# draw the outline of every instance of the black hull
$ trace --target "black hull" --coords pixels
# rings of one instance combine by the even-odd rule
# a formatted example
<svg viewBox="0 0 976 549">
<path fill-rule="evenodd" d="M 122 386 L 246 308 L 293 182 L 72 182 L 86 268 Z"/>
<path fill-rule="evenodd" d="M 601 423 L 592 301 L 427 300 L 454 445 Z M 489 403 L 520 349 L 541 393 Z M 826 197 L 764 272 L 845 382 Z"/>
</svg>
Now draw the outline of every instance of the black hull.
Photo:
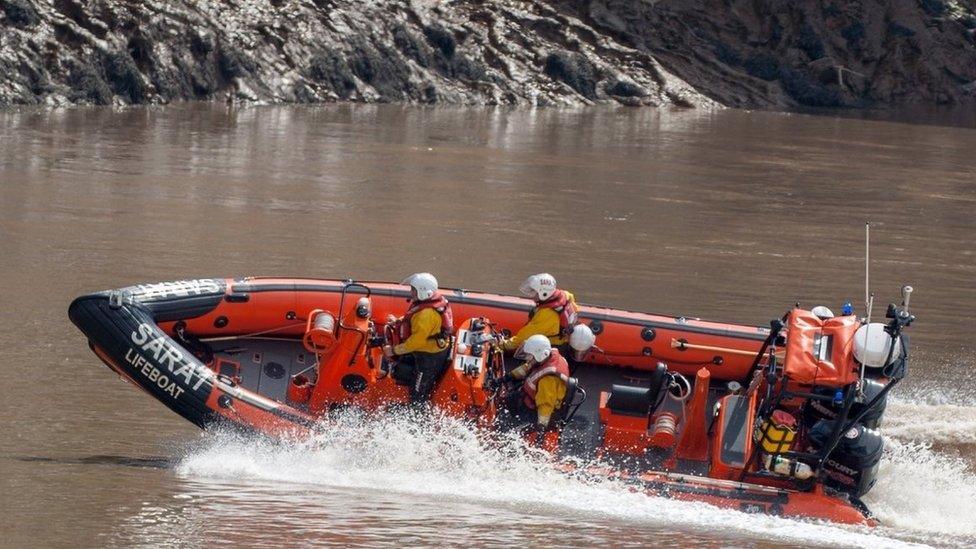
<svg viewBox="0 0 976 549">
<path fill-rule="evenodd" d="M 137 385 L 183 418 L 202 428 L 219 421 L 220 417 L 207 404 L 217 382 L 212 371 L 159 328 L 157 323 L 168 320 L 190 318 L 207 313 L 219 304 L 225 292 L 225 284 L 221 279 L 172 284 L 168 291 L 158 285 L 132 287 L 121 290 L 85 295 L 74 300 L 68 308 L 69 319 L 85 334 L 94 350 L 108 366 L 129 381 Z"/>
</svg>

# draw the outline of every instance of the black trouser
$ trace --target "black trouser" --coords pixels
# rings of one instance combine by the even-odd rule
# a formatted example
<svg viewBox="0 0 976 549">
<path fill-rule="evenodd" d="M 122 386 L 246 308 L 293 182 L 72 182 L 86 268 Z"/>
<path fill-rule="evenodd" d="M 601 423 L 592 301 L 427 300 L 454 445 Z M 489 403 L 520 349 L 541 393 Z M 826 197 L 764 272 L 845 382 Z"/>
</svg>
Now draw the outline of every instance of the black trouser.
<svg viewBox="0 0 976 549">
<path fill-rule="evenodd" d="M 521 390 L 521 381 L 516 389 L 510 392 L 507 403 L 507 409 L 513 423 L 512 427 L 526 424 L 533 425 L 537 422 L 538 415 L 536 410 L 528 406 L 525 402 L 525 393 Z"/>
<path fill-rule="evenodd" d="M 449 348 L 436 353 L 415 352 L 400 357 L 397 367 L 401 374 L 406 374 L 400 379 L 409 380 L 411 402 L 417 403 L 429 401 L 436 384 L 443 375 L 448 366 L 447 359 L 450 350 Z"/>
</svg>

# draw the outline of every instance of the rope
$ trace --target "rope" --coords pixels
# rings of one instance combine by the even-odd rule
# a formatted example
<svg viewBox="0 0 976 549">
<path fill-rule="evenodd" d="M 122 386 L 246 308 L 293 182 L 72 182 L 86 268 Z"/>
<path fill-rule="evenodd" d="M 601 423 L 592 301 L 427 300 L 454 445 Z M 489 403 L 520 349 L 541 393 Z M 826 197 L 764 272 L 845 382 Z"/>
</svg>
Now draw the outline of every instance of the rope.
<svg viewBox="0 0 976 549">
<path fill-rule="evenodd" d="M 199 341 L 207 342 L 218 341 L 222 341 L 255 337 L 277 332 L 297 327 L 304 326 L 307 322 L 301 322 L 280 327 L 246 334 L 209 338 L 203 338 Z"/>
</svg>

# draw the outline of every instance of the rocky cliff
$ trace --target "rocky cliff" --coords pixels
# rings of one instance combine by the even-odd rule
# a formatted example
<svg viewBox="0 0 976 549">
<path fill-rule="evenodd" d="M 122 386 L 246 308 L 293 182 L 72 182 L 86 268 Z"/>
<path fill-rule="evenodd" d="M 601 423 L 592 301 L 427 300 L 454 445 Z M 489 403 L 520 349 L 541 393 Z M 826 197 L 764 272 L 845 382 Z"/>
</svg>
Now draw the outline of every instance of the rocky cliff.
<svg viewBox="0 0 976 549">
<path fill-rule="evenodd" d="M 887 105 L 906 102 L 963 103 L 976 100 L 976 0 L 793 0 L 224 0 L 148 0 L 137 2 L 114 0 L 0 0 L 0 105 L 161 103 L 190 99 L 262 102 L 318 102 L 339 101 L 538 105 L 614 102 L 630 105 L 724 105 L 762 107 Z"/>
<path fill-rule="evenodd" d="M 878 106 L 912 103 L 939 104 L 976 102 L 976 0 L 957 1 L 929 0 L 713 0 L 663 1 L 607 0 L 590 2 L 563 0 L 562 9 L 629 46 L 651 53 L 662 65 L 706 95 L 726 105 L 745 107 L 788 107 L 802 105 L 815 107 Z"/>
</svg>

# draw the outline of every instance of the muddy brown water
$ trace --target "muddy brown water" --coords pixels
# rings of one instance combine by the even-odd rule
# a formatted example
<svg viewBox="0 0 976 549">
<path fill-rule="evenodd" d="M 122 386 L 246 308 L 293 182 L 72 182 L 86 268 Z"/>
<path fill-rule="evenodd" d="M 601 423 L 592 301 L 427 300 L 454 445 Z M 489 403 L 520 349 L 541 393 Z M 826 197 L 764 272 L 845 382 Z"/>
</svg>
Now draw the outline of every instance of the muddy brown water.
<svg viewBox="0 0 976 549">
<path fill-rule="evenodd" d="M 0 483 L 0 544 L 10 546 L 310 545 L 457 544 L 653 545 L 888 544 L 904 539 L 943 545 L 973 542 L 976 525 L 954 510 L 976 502 L 976 478 L 966 457 L 976 449 L 976 383 L 973 378 L 976 299 L 976 129 L 961 127 L 737 111 L 436 109 L 360 106 L 227 108 L 208 104 L 151 108 L 0 112 Z M 876 532 L 797 523 L 653 500 L 603 487 L 578 486 L 508 463 L 525 482 L 498 485 L 484 470 L 507 467 L 504 459 L 487 466 L 474 447 L 454 448 L 450 475 L 408 458 L 379 460 L 376 453 L 436 456 L 444 451 L 402 425 L 385 426 L 388 441 L 370 450 L 332 440 L 317 448 L 283 449 L 198 431 L 100 366 L 66 316 L 67 303 L 78 294 L 142 282 L 197 277 L 263 275 L 397 279 L 413 271 L 432 270 L 444 285 L 514 293 L 525 274 L 547 270 L 586 303 L 762 325 L 797 302 L 839 309 L 847 299 L 863 310 L 863 222 L 872 221 L 871 280 L 879 316 L 905 283 L 915 286 L 912 378 L 898 392 L 890 419 L 900 453 L 890 457 L 873 501 L 887 525 Z M 904 445 L 935 445 L 912 454 Z"/>
</svg>

